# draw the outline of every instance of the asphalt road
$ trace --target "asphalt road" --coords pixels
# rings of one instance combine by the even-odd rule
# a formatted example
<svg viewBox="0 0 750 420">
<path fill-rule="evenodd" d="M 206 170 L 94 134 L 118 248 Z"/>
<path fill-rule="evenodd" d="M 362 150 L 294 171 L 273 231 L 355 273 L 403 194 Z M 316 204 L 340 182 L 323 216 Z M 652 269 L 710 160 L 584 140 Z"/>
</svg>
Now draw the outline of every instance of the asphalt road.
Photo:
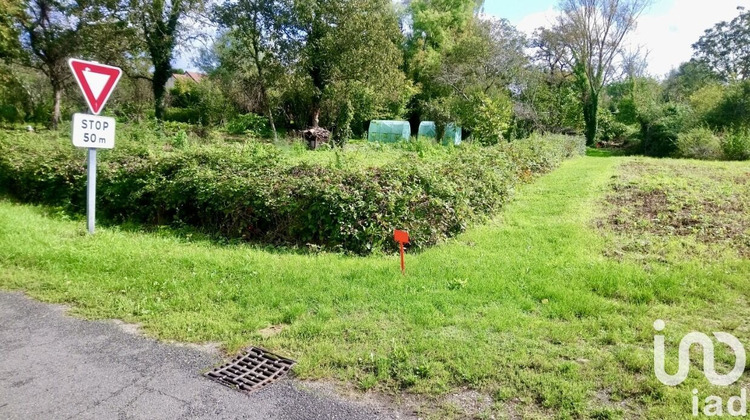
<svg viewBox="0 0 750 420">
<path fill-rule="evenodd" d="M 66 315 L 63 307 L 35 302 L 21 294 L 0 292 L 0 418 L 5 419 L 178 419 L 185 418 L 306 419 L 381 419 L 404 418 L 399 413 L 372 403 L 349 402 L 327 391 L 312 388 L 298 381 L 286 379 L 249 395 L 225 387 L 203 377 L 202 373 L 220 364 L 221 356 L 199 349 L 162 343 L 129 333 L 113 322 L 98 322 L 81 320 Z"/>
</svg>

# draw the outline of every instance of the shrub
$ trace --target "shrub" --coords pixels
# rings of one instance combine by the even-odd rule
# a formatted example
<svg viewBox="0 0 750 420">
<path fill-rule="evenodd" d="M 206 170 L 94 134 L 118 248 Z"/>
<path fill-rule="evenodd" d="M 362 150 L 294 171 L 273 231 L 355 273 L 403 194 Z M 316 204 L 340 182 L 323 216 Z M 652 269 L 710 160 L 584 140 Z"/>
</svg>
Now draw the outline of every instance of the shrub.
<svg viewBox="0 0 750 420">
<path fill-rule="evenodd" d="M 333 143 L 337 146 L 343 147 L 347 141 L 349 139 L 353 136 L 353 132 L 351 128 L 351 125 L 354 118 L 354 110 L 351 101 L 345 101 L 338 112 L 336 124 L 332 137 Z"/>
<path fill-rule="evenodd" d="M 688 129 L 694 125 L 694 116 L 690 108 L 677 104 L 667 104 L 656 109 L 640 115 L 639 117 L 641 126 L 641 145 L 643 153 L 648 156 L 659 157 L 665 157 L 674 155 L 677 150 L 677 140 L 679 133 L 686 129 Z"/>
<path fill-rule="evenodd" d="M 708 128 L 696 128 L 687 132 L 678 135 L 677 144 L 677 154 L 679 157 L 705 160 L 716 160 L 722 158 L 722 146 L 718 137 Z"/>
<path fill-rule="evenodd" d="M 491 145 L 496 144 L 504 138 L 510 127 L 512 115 L 512 101 L 507 97 L 502 95 L 493 98 L 486 95 L 475 95 L 472 99 L 470 111 L 472 117 L 466 117 L 467 126 L 473 130 L 473 136 L 480 144 L 487 145 Z"/>
<path fill-rule="evenodd" d="M 197 146 L 180 149 L 164 146 L 170 139 L 161 139 L 162 144 L 149 148 L 140 143 L 122 139 L 114 151 L 100 155 L 98 198 L 99 217 L 115 222 L 129 220 L 144 223 L 182 223 L 222 236 L 266 243 L 304 246 L 310 244 L 361 254 L 395 246 L 391 238 L 394 227 L 410 231 L 415 249 L 429 246 L 460 233 L 472 222 L 492 214 L 508 199 L 517 184 L 552 169 L 564 159 L 581 154 L 585 147 L 582 138 L 558 137 L 539 137 L 487 147 L 469 145 L 443 152 L 442 158 L 420 158 L 418 152 L 403 151 L 401 159 L 378 168 L 287 163 L 275 146 L 254 142 L 238 147 Z M 5 192 L 25 201 L 67 206 L 74 211 L 84 211 L 84 152 L 71 148 L 68 137 L 41 140 L 41 134 L 24 133 L 11 141 L 9 135 L 0 132 L 0 186 Z"/>
<path fill-rule="evenodd" d="M 611 113 L 605 111 L 605 112 L 600 113 L 599 126 L 597 135 L 599 140 L 608 142 L 615 141 L 625 141 L 631 133 L 630 126 L 616 120 Z"/>
<path fill-rule="evenodd" d="M 725 159 L 730 160 L 738 160 L 736 161 L 750 160 L 750 130 L 736 130 L 725 134 L 721 142 L 721 145 Z"/>
<path fill-rule="evenodd" d="M 237 116 L 227 123 L 226 128 L 227 133 L 237 135 L 245 134 L 249 132 L 251 135 L 259 137 L 264 135 L 267 133 L 269 124 L 267 118 L 256 114 L 248 113 L 250 114 L 239 115 Z"/>
<path fill-rule="evenodd" d="M 743 81 L 724 88 L 724 93 L 719 103 L 709 111 L 705 117 L 709 124 L 715 129 L 719 129 L 738 130 L 750 128 L 750 81 Z"/>
<path fill-rule="evenodd" d="M 211 79 L 203 79 L 200 83 L 178 81 L 175 87 L 169 91 L 169 102 L 172 106 L 167 111 L 165 116 L 166 120 L 211 126 L 219 125 L 227 121 L 227 119 L 235 114 L 235 110 L 226 98 L 221 88 Z"/>
<path fill-rule="evenodd" d="M 199 111 L 193 108 L 168 108 L 165 112 L 164 120 L 166 121 L 183 123 L 196 124 L 200 121 L 201 117 Z"/>
<path fill-rule="evenodd" d="M 0 104 L 0 122 L 19 123 L 23 121 L 23 116 L 21 112 L 15 105 Z"/>
</svg>

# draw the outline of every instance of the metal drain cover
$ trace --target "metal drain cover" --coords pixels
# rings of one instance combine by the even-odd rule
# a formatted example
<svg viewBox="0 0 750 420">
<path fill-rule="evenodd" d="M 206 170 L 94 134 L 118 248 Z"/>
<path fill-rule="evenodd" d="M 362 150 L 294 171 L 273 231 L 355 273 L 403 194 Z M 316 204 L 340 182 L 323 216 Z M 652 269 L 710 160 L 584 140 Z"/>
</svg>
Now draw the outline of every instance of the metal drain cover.
<svg viewBox="0 0 750 420">
<path fill-rule="evenodd" d="M 231 362 L 206 373 L 205 376 L 226 386 L 250 393 L 271 384 L 285 375 L 297 363 L 293 360 L 284 358 L 259 348 L 251 347 L 248 352 L 237 357 Z"/>
</svg>

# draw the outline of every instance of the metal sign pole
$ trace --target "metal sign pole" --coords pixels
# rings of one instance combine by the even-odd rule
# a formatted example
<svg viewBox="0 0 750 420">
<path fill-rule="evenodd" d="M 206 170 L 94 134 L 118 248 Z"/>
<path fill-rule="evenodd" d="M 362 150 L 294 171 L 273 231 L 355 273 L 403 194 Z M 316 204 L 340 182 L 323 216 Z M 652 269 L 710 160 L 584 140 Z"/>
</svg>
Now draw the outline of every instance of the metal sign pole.
<svg viewBox="0 0 750 420">
<path fill-rule="evenodd" d="M 96 195 L 97 153 L 97 149 L 93 148 L 88 148 L 87 171 L 87 221 L 88 231 L 91 235 L 95 233 L 95 215 Z"/>
<path fill-rule="evenodd" d="M 72 142 L 75 147 L 87 149 L 87 226 L 89 234 L 95 234 L 96 185 L 97 167 L 97 148 L 111 149 L 115 146 L 115 119 L 110 117 L 103 117 L 99 115 L 122 75 L 122 70 L 116 67 L 104 65 L 94 62 L 70 58 L 68 63 L 89 107 L 90 114 L 77 113 L 73 115 L 72 134 Z"/>
</svg>

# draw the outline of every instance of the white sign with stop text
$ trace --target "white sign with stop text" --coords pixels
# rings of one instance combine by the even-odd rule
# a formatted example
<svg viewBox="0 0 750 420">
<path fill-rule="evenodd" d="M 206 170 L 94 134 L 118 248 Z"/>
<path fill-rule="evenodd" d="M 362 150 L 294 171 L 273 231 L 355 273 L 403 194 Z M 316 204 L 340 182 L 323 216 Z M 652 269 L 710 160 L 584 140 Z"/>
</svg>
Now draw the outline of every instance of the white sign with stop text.
<svg viewBox="0 0 750 420">
<path fill-rule="evenodd" d="M 78 113 L 73 115 L 72 142 L 75 147 L 84 148 L 90 148 L 113 149 L 115 145 L 115 119 L 110 117 L 105 117 Z"/>
</svg>

